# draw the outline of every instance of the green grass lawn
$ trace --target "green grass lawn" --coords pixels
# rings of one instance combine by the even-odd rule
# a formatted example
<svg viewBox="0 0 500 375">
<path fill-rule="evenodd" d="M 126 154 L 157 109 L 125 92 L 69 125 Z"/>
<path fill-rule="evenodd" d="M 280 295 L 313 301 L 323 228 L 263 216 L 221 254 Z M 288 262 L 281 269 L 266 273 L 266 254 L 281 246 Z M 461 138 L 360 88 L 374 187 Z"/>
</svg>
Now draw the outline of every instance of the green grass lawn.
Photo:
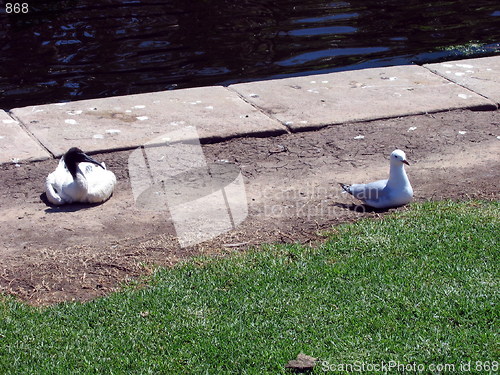
<svg viewBox="0 0 500 375">
<path fill-rule="evenodd" d="M 378 220 L 363 220 L 358 223 L 336 227 L 321 246 L 313 248 L 296 245 L 270 245 L 254 251 L 221 259 L 205 258 L 192 260 L 173 269 L 159 270 L 148 282 L 148 287 L 140 289 L 129 286 L 125 291 L 87 303 L 68 303 L 40 309 L 30 307 L 6 297 L 0 299 L 0 374 L 63 374 L 74 373 L 97 374 L 285 374 L 284 364 L 301 352 L 324 360 L 315 368 L 314 373 L 341 369 L 341 363 L 365 365 L 393 362 L 403 365 L 462 364 L 472 362 L 472 371 L 477 361 L 499 361 L 498 327 L 499 247 L 499 202 L 460 202 L 443 202 L 411 205 L 409 210 L 395 213 Z"/>
</svg>

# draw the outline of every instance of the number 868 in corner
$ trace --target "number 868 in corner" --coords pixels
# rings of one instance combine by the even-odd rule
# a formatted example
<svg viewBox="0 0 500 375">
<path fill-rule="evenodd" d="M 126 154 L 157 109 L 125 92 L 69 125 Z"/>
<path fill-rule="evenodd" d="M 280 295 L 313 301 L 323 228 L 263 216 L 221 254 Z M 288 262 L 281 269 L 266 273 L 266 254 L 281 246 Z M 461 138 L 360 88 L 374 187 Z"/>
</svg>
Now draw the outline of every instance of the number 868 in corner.
<svg viewBox="0 0 500 375">
<path fill-rule="evenodd" d="M 27 3 L 6 3 L 5 6 L 5 12 L 8 14 L 17 14 L 24 13 L 24 14 L 28 13 L 29 9 L 29 4 Z"/>
</svg>

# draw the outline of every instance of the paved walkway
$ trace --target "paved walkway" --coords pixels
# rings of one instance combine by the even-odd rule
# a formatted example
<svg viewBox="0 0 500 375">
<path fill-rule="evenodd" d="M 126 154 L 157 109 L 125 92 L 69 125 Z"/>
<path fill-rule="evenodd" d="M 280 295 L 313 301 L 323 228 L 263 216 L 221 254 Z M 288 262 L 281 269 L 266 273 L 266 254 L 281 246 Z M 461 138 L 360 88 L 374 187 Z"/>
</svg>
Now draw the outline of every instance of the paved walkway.
<svg viewBox="0 0 500 375">
<path fill-rule="evenodd" d="M 59 156 L 72 146 L 77 146 L 88 152 L 95 152 L 135 148 L 156 139 L 168 141 L 168 133 L 190 126 L 195 127 L 202 141 L 214 141 L 240 136 L 266 136 L 318 128 L 334 124 L 364 121 L 458 109 L 497 110 L 500 103 L 500 56 L 417 66 L 398 66 L 238 84 L 227 87 L 220 86 L 188 89 L 16 108 L 6 113 L 0 110 L 0 163 L 40 160 Z"/>
</svg>

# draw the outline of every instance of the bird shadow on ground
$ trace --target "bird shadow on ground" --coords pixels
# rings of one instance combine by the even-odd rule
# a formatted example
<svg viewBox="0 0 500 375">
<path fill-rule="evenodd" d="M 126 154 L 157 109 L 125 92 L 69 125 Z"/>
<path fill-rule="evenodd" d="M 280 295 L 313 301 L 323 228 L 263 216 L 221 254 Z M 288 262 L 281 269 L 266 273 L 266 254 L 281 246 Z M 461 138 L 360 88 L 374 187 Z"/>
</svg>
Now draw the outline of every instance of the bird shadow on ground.
<svg viewBox="0 0 500 375">
<path fill-rule="evenodd" d="M 353 203 L 349 204 L 337 202 L 335 202 L 334 205 L 336 207 L 347 209 L 354 212 L 361 213 L 383 213 L 388 211 L 390 209 L 386 208 L 375 208 L 362 204 L 355 204 Z"/>
<path fill-rule="evenodd" d="M 74 203 L 60 206 L 52 204 L 47 198 L 46 193 L 40 194 L 40 199 L 49 207 L 45 209 L 45 213 L 52 213 L 69 212 L 73 212 L 88 209 L 99 205 L 103 203 Z"/>
</svg>

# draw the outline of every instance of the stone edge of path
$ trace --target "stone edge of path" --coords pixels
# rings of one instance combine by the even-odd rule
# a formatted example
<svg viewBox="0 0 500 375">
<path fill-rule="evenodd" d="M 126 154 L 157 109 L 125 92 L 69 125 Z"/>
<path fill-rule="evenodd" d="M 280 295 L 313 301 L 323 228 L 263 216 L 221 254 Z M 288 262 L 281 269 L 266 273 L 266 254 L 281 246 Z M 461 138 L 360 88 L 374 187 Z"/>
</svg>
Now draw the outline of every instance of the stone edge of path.
<svg viewBox="0 0 500 375">
<path fill-rule="evenodd" d="M 167 107 L 174 112 L 157 108 L 155 113 L 160 114 L 148 139 L 131 137 L 127 142 L 115 142 L 110 137 L 110 145 L 99 147 L 99 143 L 84 150 L 91 153 L 116 151 L 135 148 L 150 142 L 162 127 L 160 121 L 167 121 L 176 130 L 176 102 L 184 116 L 192 110 L 192 119 L 190 123 L 185 121 L 186 126 L 197 121 L 201 129 L 198 139 L 203 143 L 214 143 L 237 137 L 251 136 L 255 137 L 272 136 L 299 131 L 310 130 L 341 123 L 352 123 L 460 109 L 487 110 L 497 110 L 500 99 L 491 94 L 500 91 L 500 61 L 500 56 L 476 58 L 420 66 L 412 65 L 369 69 L 237 84 L 227 87 L 217 86 L 132 95 L 19 108 L 12 109 L 9 113 L 0 110 L 0 146 L 5 145 L 0 150 L 0 164 L 36 161 L 59 156 L 68 145 L 68 137 L 64 138 L 63 147 L 56 141 L 47 142 L 47 137 L 40 137 L 37 127 L 38 123 L 36 113 L 48 109 L 54 109 L 57 124 L 53 129 L 58 129 L 71 123 L 61 123 L 61 114 L 66 108 L 98 103 L 109 109 L 113 101 L 126 101 L 132 98 L 166 98 Z M 425 104 L 433 102 L 426 99 L 418 109 L 412 108 L 412 102 L 409 98 L 395 104 L 403 104 L 404 108 L 391 112 L 372 113 L 350 117 L 345 115 L 339 119 L 325 117 L 322 121 L 293 124 L 277 114 L 283 108 L 286 115 L 287 108 L 278 95 L 273 109 L 255 100 L 257 95 L 237 88 L 252 87 L 278 88 L 298 86 L 297 82 L 329 82 L 336 78 L 358 88 L 364 89 L 362 81 L 356 81 L 357 76 L 370 79 L 372 73 L 381 87 L 374 86 L 372 93 L 365 91 L 360 98 L 368 101 L 371 95 L 384 95 L 395 87 L 388 85 L 392 80 L 390 74 L 385 77 L 383 72 L 409 71 L 409 80 L 419 89 L 419 78 L 433 87 L 422 86 L 421 95 L 429 95 L 435 87 L 439 87 L 440 95 L 450 95 L 451 100 L 449 106 L 434 106 Z M 113 124 L 131 124 L 127 116 L 131 110 L 122 105 L 116 112 L 117 117 L 103 117 L 103 122 L 108 121 L 108 128 Z M 148 111 L 136 104 L 133 122 L 148 115 Z M 51 122 L 46 119 L 41 124 L 50 134 L 60 134 L 51 129 Z M 132 125 L 141 128 L 140 133 L 148 133 L 147 122 Z M 199 93 L 216 93 L 207 100 L 199 100 Z M 487 79 L 475 76 L 482 74 L 471 67 L 480 66 Z M 458 93 L 459 98 L 471 98 L 472 102 L 464 101 L 462 106 L 456 98 Z M 103 131 L 98 121 L 91 132 Z M 464 70 L 463 74 L 458 74 L 450 67 L 456 67 Z M 220 112 L 213 111 L 212 101 L 221 108 Z M 315 94 L 313 88 L 305 90 L 310 94 Z M 300 111 L 307 113 L 308 108 L 301 107 Z M 222 122 L 221 130 L 214 127 Z M 77 147 L 79 139 L 75 137 L 74 143 Z M 420 77 L 410 77 L 416 72 Z M 408 87 L 407 91 L 413 91 L 414 87 Z M 300 103 L 290 108 L 295 110 Z M 349 101 L 349 97 L 340 99 Z"/>
</svg>

